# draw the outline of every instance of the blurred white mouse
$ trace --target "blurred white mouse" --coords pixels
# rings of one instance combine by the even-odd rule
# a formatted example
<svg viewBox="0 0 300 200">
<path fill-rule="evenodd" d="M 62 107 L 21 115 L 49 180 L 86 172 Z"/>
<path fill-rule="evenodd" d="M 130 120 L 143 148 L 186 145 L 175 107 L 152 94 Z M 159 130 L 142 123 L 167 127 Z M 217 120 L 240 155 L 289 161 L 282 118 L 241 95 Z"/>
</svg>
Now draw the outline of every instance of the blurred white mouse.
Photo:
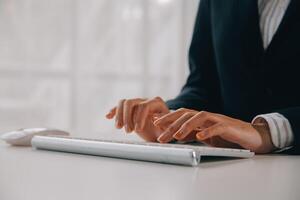
<svg viewBox="0 0 300 200">
<path fill-rule="evenodd" d="M 48 128 L 30 128 L 26 129 L 22 129 L 10 132 L 5 133 L 1 135 L 1 139 L 12 145 L 21 146 L 31 146 L 31 140 L 35 135 L 46 136 L 51 135 L 66 136 L 70 135 L 69 133 L 61 130 Z"/>
</svg>

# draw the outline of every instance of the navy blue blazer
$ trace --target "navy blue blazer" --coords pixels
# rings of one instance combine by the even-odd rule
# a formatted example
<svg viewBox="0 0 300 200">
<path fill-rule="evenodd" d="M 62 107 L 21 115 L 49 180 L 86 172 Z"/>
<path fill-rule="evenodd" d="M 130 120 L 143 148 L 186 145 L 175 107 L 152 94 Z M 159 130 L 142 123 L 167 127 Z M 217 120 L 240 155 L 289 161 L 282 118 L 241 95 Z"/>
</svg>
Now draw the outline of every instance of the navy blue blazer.
<svg viewBox="0 0 300 200">
<path fill-rule="evenodd" d="M 190 73 L 186 83 L 178 96 L 174 99 L 166 102 L 170 109 L 186 108 L 216 112 L 247 121 L 251 121 L 258 114 L 277 112 L 285 116 L 290 121 L 295 138 L 293 146 L 287 153 L 300 153 L 300 48 L 300 0 L 292 0 L 288 7 L 279 27 L 267 49 L 264 49 L 259 25 L 259 18 L 257 1 L 253 0 L 201 0 L 195 24 L 193 36 L 189 52 L 189 61 Z"/>
</svg>

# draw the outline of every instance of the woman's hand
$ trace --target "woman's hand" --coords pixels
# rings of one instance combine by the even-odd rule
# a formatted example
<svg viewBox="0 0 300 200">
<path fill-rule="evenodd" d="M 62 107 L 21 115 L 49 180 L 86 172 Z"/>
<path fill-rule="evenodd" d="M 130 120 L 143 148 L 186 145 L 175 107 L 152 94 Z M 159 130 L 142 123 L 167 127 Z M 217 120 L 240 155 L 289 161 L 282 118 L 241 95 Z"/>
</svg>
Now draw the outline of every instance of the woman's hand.
<svg viewBox="0 0 300 200">
<path fill-rule="evenodd" d="M 186 109 L 181 109 L 163 116 L 155 121 L 154 122 L 155 125 L 166 130 L 159 136 L 158 141 L 163 143 L 171 141 L 174 138 L 178 140 L 184 140 L 189 137 L 194 138 L 211 146 L 224 147 L 230 147 L 234 148 L 241 147 L 259 153 L 267 153 L 274 150 L 267 124 L 258 124 L 254 125 L 237 119 L 232 118 L 219 114 L 212 113 L 204 111 L 199 112 L 197 111 Z"/>
<path fill-rule="evenodd" d="M 126 132 L 130 134 L 133 130 L 142 138 L 147 141 L 156 142 L 158 138 L 163 131 L 163 129 L 154 125 L 153 123 L 155 118 L 162 116 L 170 112 L 164 101 L 159 97 L 151 99 L 139 99 L 141 98 L 133 99 L 126 99 L 120 100 L 118 106 L 115 107 L 105 116 L 109 119 L 115 118 L 115 124 L 116 128 L 120 129 L 124 127 Z"/>
</svg>

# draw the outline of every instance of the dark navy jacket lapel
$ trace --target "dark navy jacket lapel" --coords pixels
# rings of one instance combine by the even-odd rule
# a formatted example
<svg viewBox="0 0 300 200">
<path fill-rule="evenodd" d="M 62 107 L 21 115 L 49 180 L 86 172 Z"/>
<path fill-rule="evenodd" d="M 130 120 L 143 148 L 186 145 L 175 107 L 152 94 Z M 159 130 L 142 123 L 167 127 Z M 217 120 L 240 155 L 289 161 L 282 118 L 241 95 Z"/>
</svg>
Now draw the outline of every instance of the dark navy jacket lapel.
<svg viewBox="0 0 300 200">
<path fill-rule="evenodd" d="M 300 17 L 299 12 L 300 14 L 299 5 L 300 5 L 299 0 L 291 0 L 289 5 L 283 17 L 277 30 L 273 36 L 273 37 L 270 43 L 265 51 L 266 54 L 268 54 L 272 53 L 273 49 L 274 51 L 279 44 L 279 43 L 284 42 L 284 39 L 281 39 L 287 36 L 286 35 L 289 31 L 288 27 L 292 24 L 295 19 L 298 20 L 296 19 L 300 20 Z"/>
</svg>

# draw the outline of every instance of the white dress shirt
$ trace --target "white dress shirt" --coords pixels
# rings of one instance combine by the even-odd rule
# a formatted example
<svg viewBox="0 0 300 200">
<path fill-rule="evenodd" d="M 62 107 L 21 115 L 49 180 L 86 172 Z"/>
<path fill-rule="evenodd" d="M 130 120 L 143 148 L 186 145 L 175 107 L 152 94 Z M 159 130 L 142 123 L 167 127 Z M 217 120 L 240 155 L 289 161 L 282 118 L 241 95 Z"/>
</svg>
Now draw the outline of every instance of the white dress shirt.
<svg viewBox="0 0 300 200">
<path fill-rule="evenodd" d="M 264 49 L 266 49 L 270 43 L 280 24 L 288 6 L 291 0 L 258 0 L 258 7 L 260 18 L 260 28 L 262 36 Z M 252 123 L 262 122 L 264 119 L 268 123 L 271 135 L 272 142 L 277 149 L 282 150 L 288 148 L 292 145 L 293 141 L 293 135 L 292 128 L 288 120 L 282 115 L 278 113 L 271 113 L 267 114 L 257 115 L 253 120 Z"/>
</svg>

